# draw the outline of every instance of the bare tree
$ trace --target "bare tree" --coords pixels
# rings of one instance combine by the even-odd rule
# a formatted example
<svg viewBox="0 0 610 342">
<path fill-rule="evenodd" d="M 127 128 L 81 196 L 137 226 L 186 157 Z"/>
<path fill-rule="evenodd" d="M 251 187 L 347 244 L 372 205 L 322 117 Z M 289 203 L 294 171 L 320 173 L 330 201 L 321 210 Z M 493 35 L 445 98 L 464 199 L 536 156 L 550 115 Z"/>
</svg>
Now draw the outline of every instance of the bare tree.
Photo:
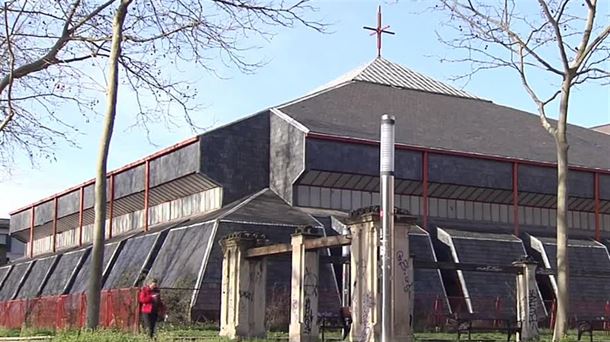
<svg viewBox="0 0 610 342">
<path fill-rule="evenodd" d="M 109 60 L 107 100 L 102 135 L 100 141 L 96 170 L 95 195 L 94 240 L 91 261 L 91 270 L 87 295 L 88 300 L 87 311 L 87 327 L 94 330 L 99 324 L 100 297 L 103 263 L 105 232 L 106 208 L 106 188 L 107 162 L 117 109 L 117 101 L 119 82 L 119 57 L 121 53 L 121 44 L 123 40 L 123 29 L 129 6 L 133 0 L 121 0 L 114 18 Z"/>
<path fill-rule="evenodd" d="M 473 0 L 438 0 L 435 9 L 448 13 L 449 19 L 446 24 L 457 34 L 450 39 L 439 34 L 439 39 L 449 46 L 464 53 L 464 58 L 452 59 L 456 61 L 471 63 L 473 71 L 461 76 L 470 78 L 479 71 L 501 68 L 512 69 L 537 107 L 542 125 L 554 139 L 556 147 L 558 184 L 557 189 L 557 274 L 558 281 L 557 312 L 553 340 L 558 341 L 567 334 L 569 295 L 568 268 L 568 237 L 567 216 L 568 190 L 567 186 L 568 168 L 568 152 L 567 125 L 571 92 L 576 87 L 592 82 L 608 80 L 610 73 L 604 65 L 610 57 L 610 45 L 607 39 L 610 33 L 608 18 L 598 19 L 600 15 L 597 0 L 548 0 L 526 1 L 504 0 L 491 1 Z M 549 92 L 547 83 L 542 87 L 535 77 L 540 75 L 555 76 L 559 86 Z M 550 120 L 547 115 L 554 110 L 558 100 L 557 121 Z"/>
<path fill-rule="evenodd" d="M 80 0 L 54 1 L 12 0 L 0 8 L 0 23 L 4 29 L 0 33 L 0 166 L 10 167 L 14 156 L 25 155 L 34 161 L 44 158 L 53 159 L 55 145 L 66 142 L 76 145 L 81 121 L 63 112 L 67 105 L 87 118 L 100 111 L 100 95 L 106 91 L 99 65 L 104 65 L 110 51 L 115 0 L 84 1 Z M 292 27 L 300 24 L 321 32 L 326 25 L 304 18 L 315 10 L 308 0 L 180 0 L 173 1 L 148 0 L 133 3 L 124 27 L 123 46 L 118 62 L 125 75 L 121 82 L 134 91 L 139 110 L 135 115 L 135 123 L 147 128 L 149 123 L 158 122 L 174 125 L 186 123 L 193 126 L 189 111 L 197 106 L 192 102 L 198 91 L 187 82 L 180 81 L 172 71 L 178 65 L 194 63 L 211 72 L 219 61 L 228 67 L 250 73 L 262 64 L 247 57 L 248 50 L 257 46 L 248 42 L 255 38 L 265 40 L 272 35 L 271 26 Z"/>
<path fill-rule="evenodd" d="M 187 83 L 172 79 L 171 70 L 181 62 L 194 63 L 207 70 L 213 71 L 209 61 L 219 59 L 228 67 L 235 67 L 244 72 L 251 72 L 261 65 L 251 61 L 243 54 L 250 46 L 241 44 L 247 37 L 270 37 L 269 28 L 273 26 L 290 27 L 299 24 L 321 32 L 326 25 L 305 19 L 305 15 L 314 10 L 307 0 L 184 0 L 165 1 L 103 0 L 87 2 L 79 0 L 50 2 L 22 0 L 6 3 L 2 10 L 4 32 L 0 38 L 0 55 L 4 57 L 0 62 L 0 163 L 7 166 L 15 152 L 25 151 L 32 161 L 41 156 L 53 158 L 53 144 L 59 140 L 74 142 L 71 135 L 79 129 L 58 113 L 59 107 L 71 102 L 85 116 L 95 112 L 98 104 L 97 92 L 106 88 L 95 81 L 99 74 L 87 63 L 109 60 L 106 111 L 96 171 L 94 241 L 88 297 L 88 328 L 96 328 L 98 324 L 102 265 L 106 218 L 106 165 L 115 117 L 120 72 L 125 75 L 122 83 L 134 91 L 139 108 L 135 122 L 146 128 L 149 123 L 159 121 L 171 124 L 177 119 L 194 126 L 190 114 L 196 90 Z"/>
</svg>

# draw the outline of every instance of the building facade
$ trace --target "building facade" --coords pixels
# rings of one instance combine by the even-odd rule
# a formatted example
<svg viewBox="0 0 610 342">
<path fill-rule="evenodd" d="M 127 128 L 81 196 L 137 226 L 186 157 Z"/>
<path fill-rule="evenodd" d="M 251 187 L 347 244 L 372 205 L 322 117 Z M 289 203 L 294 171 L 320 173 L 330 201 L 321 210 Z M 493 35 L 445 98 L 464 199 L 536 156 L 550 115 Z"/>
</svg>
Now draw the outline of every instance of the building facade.
<svg viewBox="0 0 610 342">
<path fill-rule="evenodd" d="M 14 261 L 25 257 L 25 244 L 9 234 L 10 223 L 10 219 L 0 219 L 0 266 L 10 261 Z"/>
<path fill-rule="evenodd" d="M 507 264 L 525 254 L 534 255 L 545 268 L 554 268 L 554 257 L 556 172 L 554 142 L 539 123 L 538 116 L 484 100 L 383 59 L 379 58 L 313 93 L 205 133 L 109 173 L 105 288 L 138 286 L 146 276 L 161 277 L 164 287 L 193 287 L 188 302 L 194 318 L 212 316 L 218 313 L 220 253 L 217 241 L 226 234 L 242 230 L 264 233 L 271 241 L 286 241 L 294 228 L 309 224 L 325 235 L 341 234 L 341 222 L 351 210 L 379 204 L 379 119 L 386 112 L 396 116 L 395 205 L 418 216 L 420 229 L 409 236 L 418 259 Z M 89 181 L 11 213 L 10 234 L 26 242 L 28 260 L 0 269 L 0 300 L 84 291 L 93 221 L 93 181 Z M 569 206 L 568 222 L 574 255 L 584 255 L 587 261 L 577 265 L 588 271 L 587 263 L 610 266 L 606 244 L 610 233 L 610 135 L 577 126 L 568 127 L 570 145 Z M 488 279 L 469 273 L 416 272 L 416 296 L 426 308 L 440 302 L 446 311 L 466 310 L 475 311 L 496 306 L 514 296 L 514 283 L 505 279 Z M 610 286 L 599 280 L 584 281 L 584 288 L 576 289 L 573 297 L 593 304 L 609 300 Z M 325 267 L 320 280 L 331 307 L 338 304 L 341 268 Z M 555 294 L 554 278 L 550 276 L 539 281 L 541 299 L 551 303 Z M 279 260 L 270 293 L 285 285 L 289 277 Z M 452 304 L 447 297 L 460 298 L 464 305 Z M 58 269 L 74 270 L 57 275 Z M 43 273 L 39 279 L 28 276 Z"/>
</svg>

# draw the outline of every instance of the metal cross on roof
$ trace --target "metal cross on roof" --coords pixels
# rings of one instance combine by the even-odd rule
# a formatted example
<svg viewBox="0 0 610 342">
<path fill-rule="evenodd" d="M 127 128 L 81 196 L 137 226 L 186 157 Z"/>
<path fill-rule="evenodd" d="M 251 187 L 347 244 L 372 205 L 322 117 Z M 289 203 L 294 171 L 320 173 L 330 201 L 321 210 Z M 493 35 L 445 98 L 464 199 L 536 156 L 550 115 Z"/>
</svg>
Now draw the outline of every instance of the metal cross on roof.
<svg viewBox="0 0 610 342">
<path fill-rule="evenodd" d="M 381 6 L 379 6 L 378 11 L 377 19 L 378 19 L 377 27 L 376 28 L 365 26 L 363 27 L 364 29 L 373 31 L 375 31 L 370 34 L 371 36 L 375 34 L 377 35 L 377 57 L 381 57 L 381 36 L 384 32 L 385 33 L 393 35 L 396 33 L 386 30 L 391 27 L 388 25 L 384 27 L 382 27 L 382 21 Z"/>
</svg>

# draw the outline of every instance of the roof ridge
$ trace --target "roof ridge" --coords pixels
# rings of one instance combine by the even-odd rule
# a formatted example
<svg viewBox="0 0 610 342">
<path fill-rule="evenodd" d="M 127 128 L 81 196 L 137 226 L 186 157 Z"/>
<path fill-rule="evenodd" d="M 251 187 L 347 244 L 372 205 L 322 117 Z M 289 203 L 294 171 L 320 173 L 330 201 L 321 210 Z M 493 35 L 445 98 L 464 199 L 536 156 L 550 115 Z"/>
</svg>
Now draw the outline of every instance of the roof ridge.
<svg viewBox="0 0 610 342">
<path fill-rule="evenodd" d="M 404 89 L 417 90 L 444 95 L 447 95 L 480 100 L 486 100 L 476 96 L 419 72 L 415 71 L 400 64 L 388 60 L 381 57 L 378 57 L 357 73 L 351 81 L 361 81 L 390 86 Z"/>
<path fill-rule="evenodd" d="M 446 83 L 435 79 L 429 76 L 396 63 L 382 57 L 376 57 L 371 61 L 347 72 L 335 79 L 318 87 L 307 93 L 298 99 L 307 98 L 351 82 L 365 82 L 394 87 L 404 89 L 413 90 L 465 98 L 487 101 L 487 100 L 474 95 Z"/>
<path fill-rule="evenodd" d="M 393 87 L 401 89 L 420 91 L 437 94 L 493 102 L 489 100 L 481 98 L 426 75 L 389 60 L 382 57 L 377 57 L 369 62 L 347 72 L 335 79 L 311 90 L 304 95 L 276 106 L 274 108 L 281 108 L 293 104 L 353 82 L 364 82 Z M 381 63 L 384 68 L 377 66 Z"/>
<path fill-rule="evenodd" d="M 354 80 L 358 75 L 372 64 L 374 63 L 376 59 L 382 57 L 377 57 L 377 58 L 367 63 L 350 70 L 336 78 L 320 86 L 315 88 L 311 91 L 307 92 L 303 97 L 305 97 L 322 92 L 326 90 L 334 88 L 344 83 L 350 82 Z"/>
</svg>

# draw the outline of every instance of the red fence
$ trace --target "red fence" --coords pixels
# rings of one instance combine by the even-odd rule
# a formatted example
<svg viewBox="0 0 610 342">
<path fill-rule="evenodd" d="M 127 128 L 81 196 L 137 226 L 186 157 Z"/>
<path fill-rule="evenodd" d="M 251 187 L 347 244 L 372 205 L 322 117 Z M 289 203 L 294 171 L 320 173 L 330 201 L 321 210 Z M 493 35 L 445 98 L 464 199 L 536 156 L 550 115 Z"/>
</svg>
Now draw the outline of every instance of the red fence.
<svg viewBox="0 0 610 342">
<path fill-rule="evenodd" d="M 0 302 L 0 326 L 13 329 L 21 328 L 24 324 L 29 327 L 55 329 L 78 329 L 86 326 L 86 318 L 87 306 L 86 293 L 46 297 Z M 100 309 L 100 326 L 127 331 L 137 331 L 139 327 L 139 314 L 137 296 L 138 288 L 102 290 Z M 444 298 L 430 294 L 420 294 L 415 298 L 414 309 L 414 323 L 416 331 L 432 331 L 445 330 L 446 318 L 450 312 L 449 305 L 452 313 L 469 312 L 464 297 L 449 297 L 447 302 Z M 165 289 L 164 293 L 170 315 L 178 323 L 187 323 L 190 296 L 186 296 L 181 290 Z M 610 300 L 606 301 L 580 301 L 571 307 L 570 322 L 573 326 L 579 316 L 585 314 L 590 316 L 597 315 L 610 316 Z M 495 297 L 479 298 L 475 301 L 478 308 L 485 308 L 490 315 L 499 314 L 508 310 L 514 310 L 514 301 Z M 540 317 L 541 327 L 552 327 L 554 320 L 555 303 L 544 301 L 549 315 L 544 318 Z M 603 328 L 610 330 L 610 324 Z"/>
<path fill-rule="evenodd" d="M 31 299 L 24 299 L 8 301 L 0 303 L 0 326 L 7 328 L 21 328 L 24 324 L 29 327 L 59 329 L 75 329 L 84 327 L 86 323 L 87 302 L 85 293 L 58 296 L 42 297 Z M 137 296 L 137 288 L 102 290 L 100 308 L 100 327 L 134 331 L 138 330 L 139 314 Z"/>
</svg>

